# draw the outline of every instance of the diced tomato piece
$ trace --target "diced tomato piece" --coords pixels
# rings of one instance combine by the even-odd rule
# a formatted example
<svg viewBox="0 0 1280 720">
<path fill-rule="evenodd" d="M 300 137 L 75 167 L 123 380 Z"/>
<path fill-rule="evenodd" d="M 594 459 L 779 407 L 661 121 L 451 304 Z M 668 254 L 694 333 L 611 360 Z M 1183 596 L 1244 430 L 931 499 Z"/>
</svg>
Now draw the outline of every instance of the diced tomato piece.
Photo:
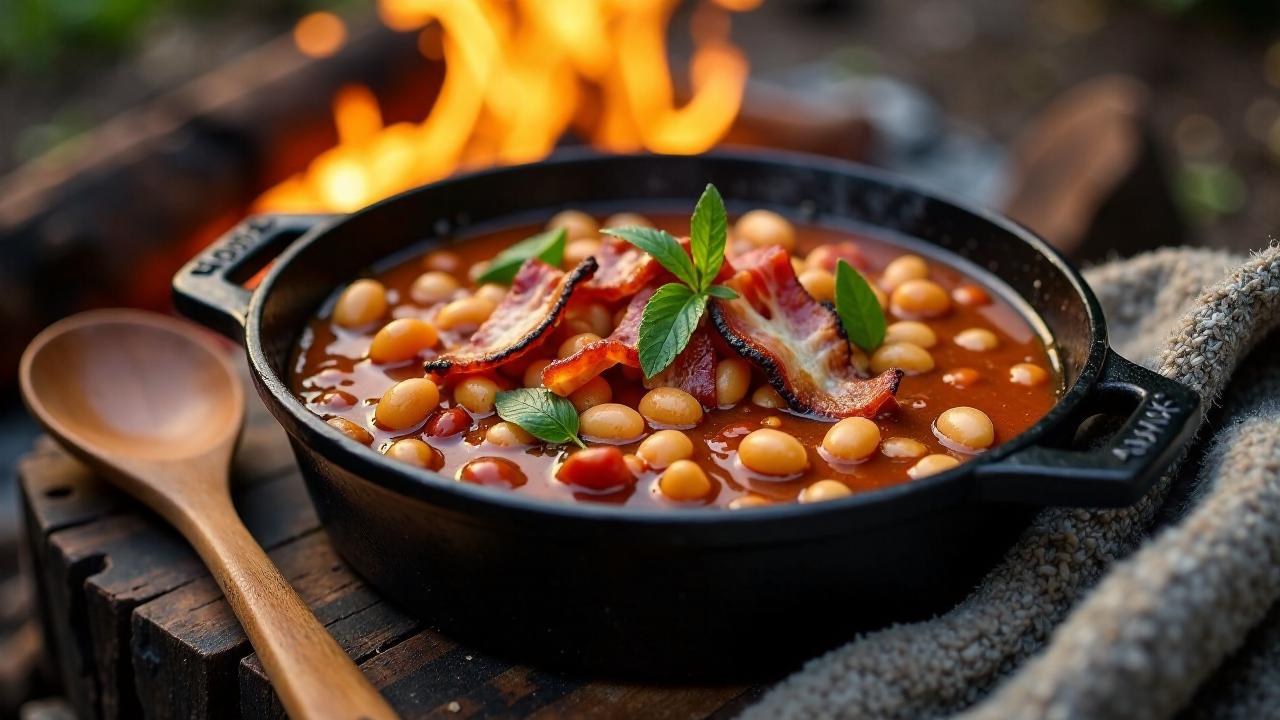
<svg viewBox="0 0 1280 720">
<path fill-rule="evenodd" d="M 567 484 L 598 491 L 608 491 L 619 490 L 635 483 L 636 479 L 625 462 L 623 453 L 617 447 L 592 447 L 574 453 L 562 464 L 556 474 L 557 479 Z"/>
<path fill-rule="evenodd" d="M 513 462 L 503 458 L 489 457 L 476 459 L 467 463 L 459 472 L 459 479 L 465 482 L 488 486 L 513 488 L 523 486 L 526 482 L 526 477 L 522 470 Z"/>
<path fill-rule="evenodd" d="M 430 436 L 437 437 L 447 437 L 464 432 L 470 429 L 472 422 L 472 418 L 464 408 L 457 407 L 435 411 L 428 420 L 425 427 L 425 433 Z"/>
</svg>

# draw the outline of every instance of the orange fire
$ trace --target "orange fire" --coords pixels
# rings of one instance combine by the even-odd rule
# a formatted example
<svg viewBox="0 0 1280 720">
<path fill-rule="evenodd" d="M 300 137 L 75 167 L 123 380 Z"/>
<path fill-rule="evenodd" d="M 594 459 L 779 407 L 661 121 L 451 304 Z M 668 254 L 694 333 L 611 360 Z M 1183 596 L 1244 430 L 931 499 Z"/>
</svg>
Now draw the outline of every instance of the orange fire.
<svg viewBox="0 0 1280 720">
<path fill-rule="evenodd" d="M 678 107 L 667 59 L 666 31 L 679 0 L 379 0 L 379 16 L 393 30 L 422 32 L 419 44 L 425 54 L 443 56 L 446 72 L 439 94 L 423 122 L 384 124 L 379 103 L 368 88 L 353 84 L 334 97 L 334 116 L 339 142 L 303 171 L 264 193 L 257 202 L 258 211 L 350 211 L 408 188 L 445 177 L 458 168 L 532 161 L 545 157 L 570 126 L 602 150 L 692 154 L 707 150 L 726 134 L 738 112 L 748 74 L 747 60 L 728 40 L 729 13 L 751 10 L 763 0 L 706 0 L 692 13 L 691 32 L 695 47 L 689 70 L 689 99 Z"/>
</svg>

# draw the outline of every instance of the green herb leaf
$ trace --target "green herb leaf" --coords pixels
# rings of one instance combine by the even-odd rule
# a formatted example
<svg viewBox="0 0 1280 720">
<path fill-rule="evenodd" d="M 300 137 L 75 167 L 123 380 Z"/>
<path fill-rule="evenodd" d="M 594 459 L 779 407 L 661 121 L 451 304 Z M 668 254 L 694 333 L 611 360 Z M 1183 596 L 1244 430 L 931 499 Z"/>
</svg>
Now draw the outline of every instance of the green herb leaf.
<svg viewBox="0 0 1280 720">
<path fill-rule="evenodd" d="M 680 352 L 686 347 L 704 312 L 706 304 L 706 296 L 678 283 L 669 283 L 659 288 L 646 304 L 639 329 L 638 352 L 642 370 L 647 378 L 651 378 L 669 366 Z"/>
<path fill-rule="evenodd" d="M 696 289 L 704 291 L 712 284 L 722 265 L 727 239 L 727 219 L 723 199 L 714 185 L 708 184 L 696 205 L 691 220 L 691 252 L 697 270 L 698 282 Z"/>
<path fill-rule="evenodd" d="M 689 255 L 681 246 L 676 238 L 668 233 L 659 229 L 643 227 L 606 228 L 603 233 L 623 239 L 652 256 L 665 268 L 683 282 L 693 288 L 697 288 L 697 275 Z"/>
<path fill-rule="evenodd" d="M 495 403 L 497 413 L 502 419 L 516 424 L 534 436 L 549 443 L 559 443 L 572 442 L 580 447 L 586 447 L 578 436 L 579 418 L 573 404 L 566 398 L 559 396 L 544 388 L 521 388 L 497 393 Z"/>
<path fill-rule="evenodd" d="M 886 320 L 875 294 L 863 276 L 851 267 L 845 260 L 841 259 L 837 263 L 835 290 L 835 307 L 843 327 L 850 341 L 868 353 L 873 351 L 883 342 L 886 331 Z"/>
<path fill-rule="evenodd" d="M 493 258 L 488 269 L 476 279 L 478 284 L 491 283 L 510 284 L 523 264 L 528 260 L 535 257 L 552 266 L 558 266 L 562 263 L 567 236 L 565 228 L 558 228 L 535 235 L 509 247 Z"/>
<path fill-rule="evenodd" d="M 732 300 L 739 297 L 738 293 L 729 287 L 722 285 L 711 285 L 706 291 L 708 295 L 721 299 L 728 300 Z"/>
</svg>

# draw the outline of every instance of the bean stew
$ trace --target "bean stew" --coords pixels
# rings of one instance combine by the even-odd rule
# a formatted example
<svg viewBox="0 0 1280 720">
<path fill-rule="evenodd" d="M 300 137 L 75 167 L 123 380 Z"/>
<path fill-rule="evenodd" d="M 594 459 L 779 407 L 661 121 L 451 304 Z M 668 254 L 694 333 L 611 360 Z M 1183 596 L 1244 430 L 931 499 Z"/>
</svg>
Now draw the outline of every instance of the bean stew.
<svg viewBox="0 0 1280 720">
<path fill-rule="evenodd" d="M 816 225 L 796 225 L 770 210 L 752 210 L 729 224 L 724 260 L 700 315 L 684 301 L 689 321 L 674 359 L 647 378 L 641 362 L 659 305 L 689 294 L 670 264 L 601 229 L 656 227 L 680 238 L 691 233 L 687 216 L 626 214 L 601 219 L 570 209 L 553 216 L 545 227 L 515 227 L 464 238 L 341 287 L 304 330 L 293 359 L 292 390 L 309 408 L 351 439 L 400 461 L 464 481 L 562 501 L 616 503 L 639 508 L 753 507 L 776 503 L 824 501 L 907 482 L 948 469 L 1025 431 L 1055 404 L 1063 386 L 1054 356 L 1027 318 L 997 291 L 936 256 L 889 240 Z M 852 344 L 867 333 L 843 327 L 835 308 L 838 274 L 852 269 L 886 326 L 874 348 Z M 697 242 L 682 241 L 698 264 Z"/>
</svg>

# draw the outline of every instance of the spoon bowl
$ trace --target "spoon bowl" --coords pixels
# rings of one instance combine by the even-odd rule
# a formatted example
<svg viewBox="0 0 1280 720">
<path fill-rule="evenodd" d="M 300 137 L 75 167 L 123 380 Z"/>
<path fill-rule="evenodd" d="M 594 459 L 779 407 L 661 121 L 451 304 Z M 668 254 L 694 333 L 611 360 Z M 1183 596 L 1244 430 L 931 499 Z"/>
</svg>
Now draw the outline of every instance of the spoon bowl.
<svg viewBox="0 0 1280 720">
<path fill-rule="evenodd" d="M 34 415 L 64 443 L 105 461 L 120 456 L 158 460 L 172 460 L 203 456 L 234 441 L 245 407 L 241 383 L 215 340 L 176 320 L 154 314 L 120 310 L 107 310 L 80 314 L 50 327 L 29 346 L 20 373 L 23 392 Z"/>
<path fill-rule="evenodd" d="M 75 315 L 50 326 L 32 341 L 20 362 L 19 379 L 23 397 L 35 418 L 68 449 L 168 521 L 188 540 L 211 571 L 248 636 L 289 716 L 298 720 L 317 718 L 396 718 L 395 713 L 297 595 L 243 525 L 231 501 L 228 476 L 231 457 L 241 426 L 245 402 L 242 384 L 221 346 L 203 331 L 172 318 L 131 310 L 102 310 Z"/>
</svg>

